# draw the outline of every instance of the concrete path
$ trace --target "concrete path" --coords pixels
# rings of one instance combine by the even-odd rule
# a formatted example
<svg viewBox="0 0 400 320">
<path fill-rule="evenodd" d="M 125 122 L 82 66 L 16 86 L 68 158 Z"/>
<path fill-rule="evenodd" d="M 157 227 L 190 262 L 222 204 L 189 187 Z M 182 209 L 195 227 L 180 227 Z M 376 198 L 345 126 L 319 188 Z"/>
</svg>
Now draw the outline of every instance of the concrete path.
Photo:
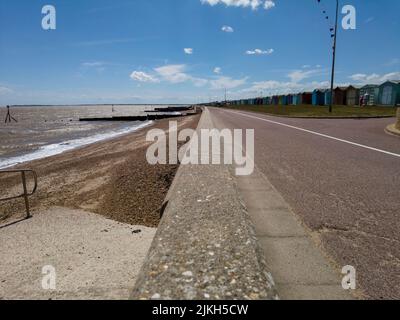
<svg viewBox="0 0 400 320">
<path fill-rule="evenodd" d="M 112 221 L 98 215 L 82 211 L 59 208 L 54 208 L 48 211 L 38 214 L 30 219 L 6 226 L 0 226 L 0 241 L 1 245 L 0 260 L 0 299 L 128 299 L 138 273 L 149 248 L 154 235 L 155 229 L 124 224 Z M 42 271 L 44 266 L 54 266 L 56 274 L 56 290 L 44 290 L 42 286 L 43 276 Z"/>
<path fill-rule="evenodd" d="M 250 128 L 255 129 L 255 162 L 257 167 L 268 179 L 285 200 L 296 215 L 307 227 L 311 232 L 312 236 L 335 262 L 336 271 L 347 265 L 355 266 L 357 273 L 357 286 L 367 298 L 384 299 L 400 299 L 399 277 L 400 263 L 400 138 L 386 134 L 384 130 L 394 119 L 345 120 L 291 119 L 273 117 L 257 113 L 216 109 L 210 109 L 213 117 L 221 121 L 223 127 L 242 129 Z"/>
<path fill-rule="evenodd" d="M 342 300 L 351 298 L 348 292 L 344 291 L 341 285 L 342 276 L 311 238 L 310 234 L 295 215 L 279 193 L 274 188 L 263 174 L 257 168 L 252 176 L 238 178 L 239 191 L 245 202 L 250 216 L 255 226 L 256 233 L 267 260 L 268 267 L 274 277 L 279 297 L 284 300 L 290 299 L 325 300 Z"/>
<path fill-rule="evenodd" d="M 266 257 L 268 268 L 271 272 L 275 282 L 280 299 L 286 300 L 291 299 L 324 300 L 345 300 L 353 297 L 343 289 L 341 283 L 342 277 L 312 240 L 309 233 L 292 211 L 283 198 L 272 185 L 264 174 L 256 167 L 253 174 L 249 176 L 240 176 L 236 177 L 238 184 L 239 194 L 243 199 L 255 228 L 256 234 Z M 218 129 L 227 128 L 221 118 L 213 115 L 213 122 Z"/>
</svg>

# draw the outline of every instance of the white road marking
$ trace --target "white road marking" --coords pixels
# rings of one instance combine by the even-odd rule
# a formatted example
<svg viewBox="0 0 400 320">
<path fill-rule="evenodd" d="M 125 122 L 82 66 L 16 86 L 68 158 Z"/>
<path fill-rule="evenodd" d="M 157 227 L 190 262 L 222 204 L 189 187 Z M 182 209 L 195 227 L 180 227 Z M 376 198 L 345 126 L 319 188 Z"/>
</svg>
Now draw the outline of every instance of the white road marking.
<svg viewBox="0 0 400 320">
<path fill-rule="evenodd" d="M 338 138 L 324 134 L 309 130 L 294 126 L 279 122 L 253 116 L 240 112 L 224 110 L 224 112 L 228 112 L 242 115 L 249 118 L 253 118 L 259 120 L 279 125 L 293 129 L 305 132 L 326 138 L 345 143 L 355 146 L 367 149 L 400 158 L 400 154 L 398 154 L 379 149 L 371 147 L 350 141 Z"/>
</svg>

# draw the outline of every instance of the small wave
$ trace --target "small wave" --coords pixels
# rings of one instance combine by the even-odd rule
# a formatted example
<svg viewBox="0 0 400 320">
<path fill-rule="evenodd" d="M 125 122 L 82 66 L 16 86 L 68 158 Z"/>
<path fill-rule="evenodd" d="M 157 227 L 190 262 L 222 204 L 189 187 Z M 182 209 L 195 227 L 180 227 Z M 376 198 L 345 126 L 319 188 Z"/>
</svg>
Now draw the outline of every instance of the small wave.
<svg viewBox="0 0 400 320">
<path fill-rule="evenodd" d="M 33 152 L 23 155 L 4 159 L 0 159 L 0 169 L 4 169 L 23 163 L 31 161 L 45 158 L 56 155 L 84 146 L 100 141 L 105 140 L 119 136 L 136 131 L 152 124 L 152 121 L 149 121 L 137 126 L 133 127 L 126 128 L 119 130 L 98 134 L 84 138 L 80 138 L 68 141 L 47 145 L 41 147 L 37 150 Z"/>
</svg>

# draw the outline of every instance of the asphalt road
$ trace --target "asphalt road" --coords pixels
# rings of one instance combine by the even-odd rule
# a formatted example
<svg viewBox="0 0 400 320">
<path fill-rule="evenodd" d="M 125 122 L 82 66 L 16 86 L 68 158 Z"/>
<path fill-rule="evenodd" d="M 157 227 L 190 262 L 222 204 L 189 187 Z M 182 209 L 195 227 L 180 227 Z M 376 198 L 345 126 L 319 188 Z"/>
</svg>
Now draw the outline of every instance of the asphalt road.
<svg viewBox="0 0 400 320">
<path fill-rule="evenodd" d="M 320 239 L 324 249 L 335 262 L 337 267 L 352 265 L 357 269 L 357 286 L 363 291 L 367 298 L 382 299 L 400 299 L 400 137 L 386 135 L 384 129 L 393 119 L 344 120 L 294 119 L 273 117 L 256 113 L 211 108 L 212 116 L 217 118 L 225 127 L 233 129 L 255 129 L 255 164 L 267 177 L 305 224 L 310 228 L 313 235 Z"/>
</svg>

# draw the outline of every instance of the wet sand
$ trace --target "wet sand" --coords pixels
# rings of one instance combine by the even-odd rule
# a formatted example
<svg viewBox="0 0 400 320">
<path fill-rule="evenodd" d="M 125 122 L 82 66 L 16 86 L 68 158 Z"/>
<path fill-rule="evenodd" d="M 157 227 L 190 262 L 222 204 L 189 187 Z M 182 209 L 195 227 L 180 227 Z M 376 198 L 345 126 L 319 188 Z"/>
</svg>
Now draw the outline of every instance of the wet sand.
<svg viewBox="0 0 400 320">
<path fill-rule="evenodd" d="M 39 184 L 37 193 L 29 199 L 33 215 L 38 214 L 54 206 L 85 210 L 102 215 L 113 220 L 134 225 L 141 225 L 149 227 L 157 227 L 160 217 L 159 210 L 164 200 L 177 169 L 178 165 L 148 165 L 145 155 L 147 148 L 151 143 L 145 141 L 147 130 L 157 128 L 168 130 L 169 120 L 161 120 L 142 130 L 110 140 L 104 141 L 48 158 L 34 161 L 17 166 L 17 168 L 30 168 L 37 171 Z M 18 199 L 4 203 L 0 203 L 0 224 L 23 216 L 25 209 L 23 199 Z M 3 176 L 0 180 L 0 188 L 2 196 L 19 194 L 21 186 L 17 177 Z M 187 128 L 196 128 L 199 119 L 199 115 L 174 119 L 178 121 L 179 130 Z"/>
</svg>

